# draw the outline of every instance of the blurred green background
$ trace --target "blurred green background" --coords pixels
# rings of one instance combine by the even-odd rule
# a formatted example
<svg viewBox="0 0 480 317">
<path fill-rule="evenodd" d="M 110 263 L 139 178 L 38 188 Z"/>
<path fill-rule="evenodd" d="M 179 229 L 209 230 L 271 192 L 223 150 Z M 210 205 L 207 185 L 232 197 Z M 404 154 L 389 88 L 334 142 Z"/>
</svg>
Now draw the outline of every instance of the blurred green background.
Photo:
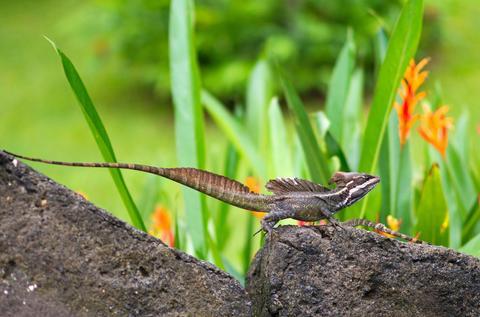
<svg viewBox="0 0 480 317">
<path fill-rule="evenodd" d="M 36 1 L 2 2 L 0 8 L 0 147 L 30 156 L 69 161 L 95 161 L 102 160 L 90 132 L 65 78 L 56 54 L 42 35 L 49 36 L 71 58 L 81 75 L 107 128 L 119 161 L 143 163 L 162 166 L 176 166 L 172 109 L 169 93 L 168 48 L 168 23 L 169 1 L 159 0 L 65 1 Z M 309 108 L 322 109 L 333 64 L 344 42 L 349 28 L 354 29 L 359 61 L 367 72 L 367 88 L 373 89 L 373 37 L 381 26 L 389 31 L 404 1 L 273 1 L 196 1 L 196 41 L 203 86 L 211 91 L 232 109 L 244 100 L 246 80 L 257 58 L 274 52 Z M 442 87 L 445 103 L 450 106 L 452 116 L 458 117 L 465 109 L 469 109 L 472 134 L 479 119 L 480 109 L 476 104 L 480 96 L 477 86 L 480 79 L 480 35 L 479 6 L 475 0 L 452 1 L 427 0 L 424 27 L 418 58 L 428 56 L 433 58 L 427 68 L 431 72 L 427 92 L 438 82 Z M 124 220 L 128 220 L 127 214 L 107 171 L 32 164 L 39 170 L 72 189 L 83 192 L 96 204 L 113 212 Z M 225 139 L 213 124 L 207 124 L 207 166 L 214 171 L 222 161 L 216 158 L 224 155 Z M 126 171 L 125 178 L 135 200 L 141 199 L 148 176 Z M 178 191 L 178 186 L 164 181 L 166 187 Z"/>
</svg>

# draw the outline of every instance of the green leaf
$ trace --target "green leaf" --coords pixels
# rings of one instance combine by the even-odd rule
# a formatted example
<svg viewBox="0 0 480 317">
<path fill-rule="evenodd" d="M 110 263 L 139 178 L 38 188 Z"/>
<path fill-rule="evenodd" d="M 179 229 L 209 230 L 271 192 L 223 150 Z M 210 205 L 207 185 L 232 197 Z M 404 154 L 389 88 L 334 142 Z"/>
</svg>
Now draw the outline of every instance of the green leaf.
<svg viewBox="0 0 480 317">
<path fill-rule="evenodd" d="M 471 209 L 476 199 L 476 191 L 472 176 L 467 167 L 469 166 L 469 158 L 467 130 L 468 122 L 466 114 L 464 113 L 457 122 L 454 136 L 446 151 L 446 159 L 441 161 L 441 162 L 445 164 L 451 179 L 453 186 L 462 205 L 462 209 L 466 211 Z M 466 214 L 462 214 L 462 220 L 465 220 Z"/>
<path fill-rule="evenodd" d="M 225 267 L 223 261 L 223 259 L 219 251 L 219 249 L 215 242 L 210 236 L 211 235 L 207 235 L 207 237 L 209 245 L 210 251 L 211 249 L 213 259 L 216 266 L 222 270 L 226 271 L 225 270 Z"/>
<path fill-rule="evenodd" d="M 448 245 L 448 231 L 446 230 L 442 234 L 442 225 L 445 220 L 447 213 L 447 206 L 444 197 L 438 165 L 434 164 L 425 179 L 421 193 L 419 205 L 416 209 L 417 223 L 415 229 L 421 233 L 421 239 L 435 244 Z"/>
<path fill-rule="evenodd" d="M 169 52 L 171 79 L 171 85 L 175 115 L 175 130 L 178 165 L 199 168 L 205 168 L 205 155 L 204 122 L 202 108 L 200 101 L 200 94 L 201 88 L 199 72 L 196 57 L 193 24 L 194 5 L 192 1 L 186 0 L 171 1 L 169 28 Z M 197 255 L 203 259 L 207 257 L 208 242 L 207 222 L 208 218 L 205 199 L 203 195 L 189 188 L 182 187 L 186 214 L 188 231 L 191 237 Z"/>
<path fill-rule="evenodd" d="M 80 105 L 85 118 L 103 157 L 106 162 L 117 162 L 115 154 L 106 130 L 92 100 L 89 95 L 87 90 L 73 64 L 67 56 L 59 49 L 55 45 L 52 41 L 47 39 L 51 43 L 58 54 L 61 60 L 66 77 Z M 124 204 L 127 210 L 132 223 L 135 227 L 143 231 L 147 231 L 139 211 L 126 185 L 121 172 L 119 169 L 108 169 L 111 175 Z"/>
<path fill-rule="evenodd" d="M 359 170 L 368 173 L 373 173 L 377 167 L 378 159 L 382 142 L 398 87 L 409 61 L 413 57 L 417 47 L 421 33 L 423 10 L 423 0 L 409 0 L 403 9 L 392 33 L 388 46 L 384 61 L 380 69 L 372 104 L 369 114 L 363 138 L 361 155 L 360 159 Z M 364 217 L 368 200 L 368 195 L 363 202 L 360 214 L 360 218 Z"/>
<path fill-rule="evenodd" d="M 346 157 L 340 145 L 330 132 L 328 130 L 325 136 L 325 142 L 329 156 L 335 156 L 339 159 L 340 163 L 340 170 L 343 171 L 347 172 L 351 171 Z"/>
<path fill-rule="evenodd" d="M 142 218 L 148 227 L 151 222 L 150 217 L 155 208 L 155 204 L 159 201 L 160 183 L 160 179 L 157 175 L 149 174 L 143 187 L 142 194 L 139 201 L 139 208 L 141 212 Z"/>
<path fill-rule="evenodd" d="M 376 32 L 374 43 L 374 48 L 375 66 L 376 74 L 378 74 L 385 57 L 387 49 L 388 43 L 387 35 L 385 34 L 385 30 L 381 27 L 377 33 Z"/>
<path fill-rule="evenodd" d="M 228 211 L 230 207 L 227 203 L 221 203 L 218 209 L 218 213 L 217 218 L 215 223 L 217 244 L 220 250 L 224 250 L 224 249 L 232 231 L 228 224 L 227 220 L 229 213 Z M 224 173 L 223 175 L 234 180 L 236 175 L 238 167 L 239 157 L 237 152 L 231 143 L 227 148 L 227 152 L 224 169 Z"/>
<path fill-rule="evenodd" d="M 364 78 L 362 69 L 356 69 L 352 74 L 344 110 L 343 119 L 346 124 L 342 124 L 343 130 L 342 134 L 343 138 L 341 142 L 344 153 L 348 153 L 346 157 L 348 164 L 352 170 L 357 170 L 360 157 L 361 131 L 361 125 L 363 113 L 363 94 Z"/>
<path fill-rule="evenodd" d="M 382 209 L 381 220 L 384 221 L 386 216 L 390 214 L 401 220 L 405 230 L 411 230 L 412 226 L 413 207 L 412 164 L 410 148 L 410 144 L 408 141 L 401 149 L 398 134 L 398 118 L 396 113 L 391 113 L 389 123 L 382 144 L 379 163 L 379 172 L 382 180 L 381 184 L 382 190 Z"/>
<path fill-rule="evenodd" d="M 474 205 L 473 205 L 471 209 L 468 213 L 467 220 L 464 227 L 462 229 L 462 241 L 464 241 L 471 237 L 471 236 L 474 232 L 475 228 L 480 221 L 480 207 L 479 200 L 480 198 L 477 198 Z"/>
<path fill-rule="evenodd" d="M 250 213 L 247 217 L 246 230 L 246 235 L 247 239 L 245 239 L 245 243 L 243 251 L 243 268 L 243 272 L 246 277 L 246 275 L 250 266 L 251 258 L 252 258 L 253 242 L 253 238 L 255 221 L 255 217 Z"/>
<path fill-rule="evenodd" d="M 423 11 L 423 0 L 409 0 L 403 9 L 393 31 L 388 46 L 385 59 L 380 70 L 375 90 L 372 104 L 368 118 L 363 140 L 359 169 L 368 173 L 372 173 L 377 165 L 378 158 L 381 144 L 398 87 L 409 61 L 413 57 L 417 47 L 421 32 Z"/>
<path fill-rule="evenodd" d="M 269 138 L 269 153 L 271 170 L 269 174 L 270 177 L 283 176 L 293 176 L 293 169 L 291 159 L 292 158 L 289 144 L 287 136 L 287 129 L 277 97 L 273 97 L 270 103 L 269 110 L 269 131 L 270 129 Z"/>
<path fill-rule="evenodd" d="M 283 91 L 286 97 L 288 106 L 293 113 L 297 132 L 299 136 L 306 161 L 311 177 L 313 181 L 324 184 L 328 181 L 330 174 L 328 163 L 328 157 L 323 153 L 321 151 L 305 108 L 298 95 L 289 81 L 284 77 L 279 68 L 277 68 L 278 77 L 279 77 L 282 85 Z"/>
<path fill-rule="evenodd" d="M 341 142 L 344 138 L 345 129 L 345 128 L 350 126 L 350 121 L 345 121 L 344 116 L 344 109 L 345 107 L 352 75 L 355 63 L 355 47 L 353 41 L 351 32 L 349 31 L 347 35 L 347 39 L 343 47 L 335 64 L 329 86 L 326 102 L 326 113 L 331 124 L 330 126 L 330 130 L 334 138 L 335 139 Z"/>
<path fill-rule="evenodd" d="M 412 168 L 411 147 L 409 143 L 406 143 L 400 153 L 400 157 L 398 169 L 396 171 L 396 184 L 397 182 L 396 190 L 395 204 L 394 216 L 402 220 L 401 221 L 408 234 L 411 229 L 413 224 L 413 205 L 414 207 L 413 198 L 413 173 Z"/>
<path fill-rule="evenodd" d="M 398 189 L 397 188 L 398 183 L 400 152 L 400 147 L 398 135 L 398 121 L 396 113 L 391 113 L 388 126 L 382 143 L 378 168 L 381 179 L 380 185 L 382 190 L 382 202 L 381 221 L 385 221 L 388 214 L 392 214 L 396 217 L 397 206 L 396 201 Z"/>
<path fill-rule="evenodd" d="M 447 152 L 446 167 L 451 177 L 451 181 L 454 189 L 456 191 L 462 205 L 463 210 L 469 210 L 475 202 L 476 197 L 476 193 L 474 185 L 471 176 L 468 172 L 468 168 L 464 168 L 469 165 L 463 165 L 458 156 L 458 153 L 451 147 Z M 462 219 L 465 220 L 466 214 L 462 214 Z"/>
<path fill-rule="evenodd" d="M 264 180 L 266 177 L 266 171 L 264 161 L 259 154 L 254 144 L 245 129 L 226 109 L 221 103 L 205 90 L 203 90 L 201 96 L 203 105 L 213 119 L 232 144 L 255 174 Z"/>
<path fill-rule="evenodd" d="M 247 129 L 253 139 L 255 144 L 262 150 L 266 148 L 268 136 L 267 127 L 267 109 L 272 96 L 271 73 L 268 63 L 264 60 L 258 60 L 249 78 L 246 96 L 246 121 Z"/>
<path fill-rule="evenodd" d="M 474 256 L 479 257 L 480 257 L 480 234 L 477 235 L 477 236 L 473 238 L 467 243 L 459 249 L 460 252 Z"/>
<path fill-rule="evenodd" d="M 432 157 L 437 157 L 436 161 L 440 163 L 440 168 L 442 184 L 443 188 L 447 188 L 450 190 L 445 190 L 444 193 L 448 208 L 449 216 L 449 247 L 456 249 L 461 246 L 463 226 L 463 219 L 465 219 L 467 212 L 463 207 L 458 196 L 457 191 L 454 187 L 452 179 L 451 174 L 438 153 L 430 147 L 429 156 Z"/>
</svg>

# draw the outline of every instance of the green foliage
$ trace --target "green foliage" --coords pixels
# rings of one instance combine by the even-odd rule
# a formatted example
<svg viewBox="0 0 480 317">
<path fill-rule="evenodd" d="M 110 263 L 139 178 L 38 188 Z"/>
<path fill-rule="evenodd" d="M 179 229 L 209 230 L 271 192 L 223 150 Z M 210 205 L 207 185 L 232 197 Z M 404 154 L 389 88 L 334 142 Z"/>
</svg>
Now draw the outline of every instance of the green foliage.
<svg viewBox="0 0 480 317">
<path fill-rule="evenodd" d="M 479 178 L 478 161 L 468 156 L 467 120 L 462 118 L 444 158 L 433 150 L 421 151 L 411 140 L 401 146 L 398 136 L 399 121 L 396 114 L 390 112 L 409 59 L 414 58 L 422 27 L 423 0 L 410 0 L 406 2 L 389 39 L 383 31 L 377 32 L 375 40 L 375 60 L 378 76 L 367 120 L 362 107 L 368 103 L 363 96 L 367 85 L 365 76 L 370 70 L 359 62 L 362 43 L 352 36 L 360 32 L 354 27 L 347 37 L 333 68 L 325 105 L 326 113 L 316 110 L 311 116 L 295 89 L 303 84 L 282 71 L 285 60 L 275 54 L 276 69 L 271 68 L 272 63 L 263 57 L 250 67 L 244 103 L 238 102 L 233 115 L 216 94 L 209 91 L 217 87 L 208 81 L 208 73 L 201 78 L 198 63 L 202 58 L 202 42 L 197 50 L 195 43 L 203 41 L 202 21 L 208 16 L 201 3 L 195 11 L 191 0 L 172 1 L 169 19 L 169 57 L 171 85 L 175 114 L 175 127 L 178 165 L 208 169 L 241 181 L 250 175 L 261 187 L 270 177 L 285 176 L 307 177 L 325 185 L 333 171 L 352 170 L 382 175 L 381 190 L 374 191 L 363 200 L 363 207 L 339 214 L 343 218 L 353 214 L 383 221 L 390 215 L 402 221 L 401 231 L 413 235 L 420 233 L 420 238 L 435 244 L 450 246 L 471 254 L 478 255 L 480 209 L 478 205 Z M 257 219 L 250 213 L 204 197 L 189 189 L 183 189 L 183 203 L 174 214 L 175 246 L 211 261 L 240 279 L 245 275 L 253 254 L 262 240 L 251 235 L 260 227 Z M 67 77 L 83 108 L 92 131 L 106 160 L 115 161 L 112 147 L 88 94 L 72 64 L 59 50 Z M 212 120 L 213 124 L 223 135 L 226 142 L 221 155 L 206 159 L 206 153 L 211 153 L 210 143 L 205 141 L 204 120 L 205 112 Z M 141 204 L 144 210 L 153 209 L 155 202 L 174 199 L 175 194 L 162 192 L 163 183 L 148 179 Z M 144 230 L 142 219 L 135 207 L 131 213 L 131 222 Z M 274 5 L 267 1 L 267 5 L 256 1 L 255 6 L 269 8 Z M 111 171 L 113 175 L 119 175 L 119 183 L 124 185 L 119 171 Z M 307 63 L 297 69 L 313 70 Z M 219 50 L 225 49 L 222 45 L 222 38 L 218 37 Z M 194 34 L 194 20 L 198 29 L 196 42 Z M 118 187 L 123 199 L 126 188 Z M 274 95 L 282 91 L 284 100 Z"/>
<path fill-rule="evenodd" d="M 294 115 L 296 128 L 302 147 L 312 180 L 325 184 L 328 180 L 330 175 L 327 156 L 321 150 L 315 135 L 307 113 L 303 104 L 290 82 L 278 70 L 278 73 L 288 105 Z"/>
<path fill-rule="evenodd" d="M 417 47 L 421 32 L 423 12 L 423 0 L 411 0 L 406 3 L 394 28 L 385 54 L 385 58 L 380 68 L 371 108 L 368 118 L 363 138 L 359 169 L 361 171 L 372 173 L 376 168 L 382 142 L 389 118 L 389 115 L 402 78 L 408 63 L 413 57 Z M 370 218 L 373 218 L 372 210 L 366 213 L 367 197 L 363 203 L 360 218 L 366 215 Z"/>
<path fill-rule="evenodd" d="M 203 111 L 200 101 L 201 88 L 199 72 L 196 57 L 195 44 L 193 28 L 193 15 L 194 11 L 193 2 L 189 0 L 172 1 L 170 12 L 169 41 L 171 80 L 171 86 L 175 112 L 175 129 L 177 152 L 177 160 L 180 166 L 195 167 L 205 169 L 205 144 Z M 205 196 L 189 188 L 183 188 L 184 205 L 188 230 L 193 242 L 197 255 L 203 258 L 207 257 L 209 242 L 207 227 L 208 217 Z"/>
<path fill-rule="evenodd" d="M 74 66 L 68 57 L 60 50 L 56 46 L 52 41 L 47 38 L 51 43 L 61 59 L 64 71 L 71 88 L 75 94 L 90 129 L 102 155 L 107 162 L 117 162 L 114 151 L 107 133 L 102 121 L 87 91 L 87 90 Z M 110 169 L 110 173 L 126 207 L 133 225 L 143 231 L 147 231 L 139 211 L 130 194 L 127 188 L 124 180 L 121 171 L 117 169 Z"/>
<path fill-rule="evenodd" d="M 325 105 L 327 115 L 330 120 L 330 131 L 333 137 L 337 140 L 343 140 L 350 132 L 346 118 L 349 114 L 346 110 L 349 87 L 355 65 L 355 58 L 356 53 L 351 33 L 350 31 L 346 42 L 341 51 L 333 70 Z"/>
<path fill-rule="evenodd" d="M 421 233 L 422 239 L 438 245 L 448 245 L 448 231 L 441 226 L 445 221 L 447 214 L 447 208 L 442 187 L 438 165 L 433 165 L 432 167 L 426 176 L 424 183 L 421 189 L 420 200 L 416 210 L 417 223 L 416 224 L 416 231 Z"/>
<path fill-rule="evenodd" d="M 296 86 L 301 95 L 318 91 L 319 85 L 326 86 L 336 53 L 344 42 L 347 27 L 355 29 L 355 36 L 365 64 L 372 64 L 372 50 L 368 41 L 375 33 L 379 22 L 376 15 L 389 22 L 395 17 L 403 2 L 399 0 L 390 1 L 374 0 L 341 0 L 322 2 L 313 0 L 288 2 L 273 0 L 242 0 L 216 1 L 198 0 L 196 4 L 197 54 L 202 67 L 202 80 L 213 94 L 224 99 L 241 94 L 244 89 L 244 84 L 259 55 L 263 53 L 267 56 L 272 53 L 287 67 L 287 73 L 295 73 Z M 120 53 L 125 64 L 137 74 L 136 80 L 155 85 L 161 95 L 169 95 L 169 78 L 167 35 L 170 0 L 114 0 L 102 4 L 104 11 L 99 29 L 104 31 L 104 35 L 98 41 L 110 49 Z"/>
</svg>

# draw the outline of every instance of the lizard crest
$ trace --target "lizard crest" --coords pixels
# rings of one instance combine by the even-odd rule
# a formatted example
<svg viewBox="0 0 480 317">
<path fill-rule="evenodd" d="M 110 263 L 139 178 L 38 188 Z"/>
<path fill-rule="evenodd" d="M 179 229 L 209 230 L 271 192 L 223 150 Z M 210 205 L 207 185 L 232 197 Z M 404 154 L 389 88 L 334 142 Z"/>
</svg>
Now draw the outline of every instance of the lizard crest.
<svg viewBox="0 0 480 317">
<path fill-rule="evenodd" d="M 277 195 L 283 194 L 291 192 L 327 192 L 331 189 L 325 187 L 321 185 L 307 180 L 296 178 L 277 178 L 269 181 L 268 182 L 265 187 L 271 192 Z"/>
</svg>

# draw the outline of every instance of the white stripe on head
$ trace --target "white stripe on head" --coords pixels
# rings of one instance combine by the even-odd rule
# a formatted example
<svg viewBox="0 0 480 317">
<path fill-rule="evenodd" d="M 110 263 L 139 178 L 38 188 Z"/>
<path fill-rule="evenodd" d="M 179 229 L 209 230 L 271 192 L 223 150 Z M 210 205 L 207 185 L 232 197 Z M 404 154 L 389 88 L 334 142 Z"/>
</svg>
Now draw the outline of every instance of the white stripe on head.
<svg viewBox="0 0 480 317">
<path fill-rule="evenodd" d="M 378 180 L 376 178 L 372 178 L 372 179 L 353 188 L 350 192 L 350 194 L 352 193 L 356 193 L 356 192 L 365 188 L 366 187 L 367 187 L 373 183 L 374 183 Z"/>
</svg>

